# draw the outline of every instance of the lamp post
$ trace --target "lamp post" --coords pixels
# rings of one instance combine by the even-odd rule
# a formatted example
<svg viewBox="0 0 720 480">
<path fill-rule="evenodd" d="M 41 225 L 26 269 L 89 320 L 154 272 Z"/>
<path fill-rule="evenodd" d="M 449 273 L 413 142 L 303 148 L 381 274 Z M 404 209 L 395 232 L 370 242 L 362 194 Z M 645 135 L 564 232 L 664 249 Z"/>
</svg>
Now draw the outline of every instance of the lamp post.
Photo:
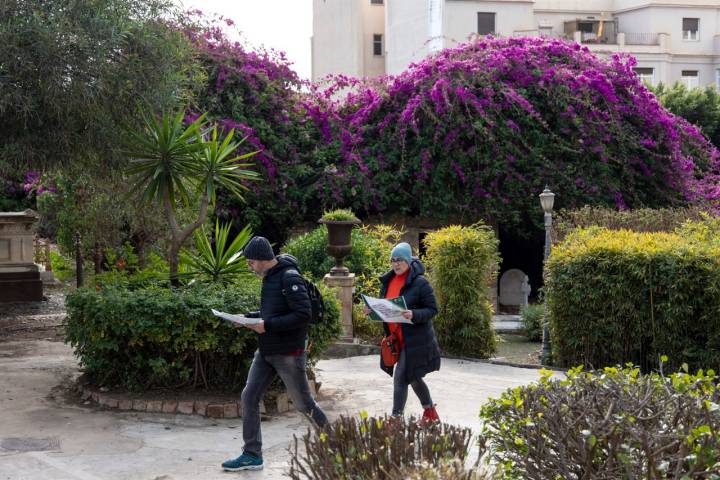
<svg viewBox="0 0 720 480">
<path fill-rule="evenodd" d="M 544 254 L 544 266 L 547 262 L 551 253 L 551 239 L 552 213 L 555 194 L 546 186 L 543 192 L 539 196 L 542 208 L 544 212 L 545 241 Z M 551 355 L 550 340 L 549 323 L 547 319 L 547 306 L 545 311 L 543 327 L 541 363 L 544 365 L 549 365 Z"/>
</svg>

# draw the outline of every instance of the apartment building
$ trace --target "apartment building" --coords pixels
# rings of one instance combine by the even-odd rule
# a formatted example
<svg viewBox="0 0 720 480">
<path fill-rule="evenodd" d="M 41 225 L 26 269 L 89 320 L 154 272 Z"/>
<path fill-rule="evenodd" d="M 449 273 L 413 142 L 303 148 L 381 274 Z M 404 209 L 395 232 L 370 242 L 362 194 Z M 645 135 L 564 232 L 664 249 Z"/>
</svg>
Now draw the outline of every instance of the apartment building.
<svg viewBox="0 0 720 480">
<path fill-rule="evenodd" d="M 312 79 L 317 81 L 329 73 L 339 73 L 362 77 L 399 73 L 411 63 L 420 60 L 432 52 L 465 42 L 478 35 L 493 34 L 497 36 L 542 36 L 574 40 L 602 56 L 609 56 L 616 52 L 628 53 L 637 58 L 636 73 L 651 84 L 681 82 L 690 87 L 713 85 L 720 87 L 720 0 L 388 0 L 313 0 Z"/>
</svg>

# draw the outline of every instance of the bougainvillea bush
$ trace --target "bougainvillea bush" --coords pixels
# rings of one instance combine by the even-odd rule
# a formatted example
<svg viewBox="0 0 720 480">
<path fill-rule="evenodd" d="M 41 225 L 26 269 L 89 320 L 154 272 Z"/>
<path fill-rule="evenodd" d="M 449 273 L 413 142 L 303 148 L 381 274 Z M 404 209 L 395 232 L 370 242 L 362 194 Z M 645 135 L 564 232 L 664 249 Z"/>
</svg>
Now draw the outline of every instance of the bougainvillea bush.
<svg viewBox="0 0 720 480">
<path fill-rule="evenodd" d="M 275 240 L 283 241 L 286 231 L 306 214 L 308 205 L 316 205 L 311 186 L 323 172 L 324 164 L 321 158 L 316 158 L 311 154 L 317 142 L 314 125 L 305 115 L 299 96 L 305 82 L 301 81 L 282 52 L 252 47 L 230 37 L 233 27 L 233 20 L 209 17 L 196 10 L 190 12 L 181 28 L 197 50 L 199 61 L 207 76 L 206 89 L 201 89 L 194 102 L 187 110 L 187 121 L 193 120 L 202 112 L 207 112 L 210 119 L 224 130 L 236 129 L 239 136 L 246 137 L 243 147 L 247 151 L 259 151 L 253 158 L 257 170 L 263 175 L 263 181 L 250 184 L 245 203 L 221 195 L 218 215 L 223 218 L 236 219 L 235 224 L 251 223 L 257 231 Z M 315 206 L 315 214 L 321 211 Z"/>
<path fill-rule="evenodd" d="M 632 71 L 635 59 L 617 54 L 609 60 L 600 59 L 581 46 L 558 39 L 485 37 L 475 42 L 442 51 L 411 66 L 403 73 L 364 82 L 337 76 L 329 88 L 314 90 L 315 101 L 306 105 L 329 149 L 335 151 L 335 162 L 317 184 L 320 202 L 348 205 L 358 212 L 394 211 L 424 215 L 463 214 L 499 222 L 503 225 L 528 228 L 527 218 L 539 221 L 537 193 L 547 184 L 558 193 L 558 206 L 568 208 L 591 204 L 624 208 L 670 206 L 719 198 L 717 150 L 692 125 L 666 111 Z"/>
</svg>

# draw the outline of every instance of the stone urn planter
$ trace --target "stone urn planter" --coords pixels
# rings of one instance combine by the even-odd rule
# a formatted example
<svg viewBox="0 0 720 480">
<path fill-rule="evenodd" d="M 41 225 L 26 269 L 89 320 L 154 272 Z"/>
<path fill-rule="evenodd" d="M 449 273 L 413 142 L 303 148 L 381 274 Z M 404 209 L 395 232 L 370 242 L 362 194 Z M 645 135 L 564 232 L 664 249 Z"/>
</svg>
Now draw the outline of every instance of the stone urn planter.
<svg viewBox="0 0 720 480">
<path fill-rule="evenodd" d="M 335 258 L 336 264 L 330 271 L 330 276 L 349 276 L 349 270 L 343 266 L 343 260 L 352 250 L 351 234 L 354 226 L 360 223 L 358 220 L 336 220 L 320 219 L 318 223 L 326 225 L 328 232 L 328 244 L 327 251 L 331 256 Z"/>
</svg>

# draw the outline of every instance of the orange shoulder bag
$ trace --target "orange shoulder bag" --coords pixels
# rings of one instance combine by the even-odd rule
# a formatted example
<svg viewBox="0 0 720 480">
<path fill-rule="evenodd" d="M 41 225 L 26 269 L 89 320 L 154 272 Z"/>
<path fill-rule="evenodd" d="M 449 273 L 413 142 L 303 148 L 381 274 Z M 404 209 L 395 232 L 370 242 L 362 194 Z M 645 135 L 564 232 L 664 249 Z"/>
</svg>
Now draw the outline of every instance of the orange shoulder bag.
<svg viewBox="0 0 720 480">
<path fill-rule="evenodd" d="M 398 340 L 394 333 L 390 334 L 382 339 L 380 344 L 381 348 L 381 355 L 383 363 L 386 367 L 390 367 L 395 365 L 399 361 L 400 352 L 398 346 Z"/>
</svg>

